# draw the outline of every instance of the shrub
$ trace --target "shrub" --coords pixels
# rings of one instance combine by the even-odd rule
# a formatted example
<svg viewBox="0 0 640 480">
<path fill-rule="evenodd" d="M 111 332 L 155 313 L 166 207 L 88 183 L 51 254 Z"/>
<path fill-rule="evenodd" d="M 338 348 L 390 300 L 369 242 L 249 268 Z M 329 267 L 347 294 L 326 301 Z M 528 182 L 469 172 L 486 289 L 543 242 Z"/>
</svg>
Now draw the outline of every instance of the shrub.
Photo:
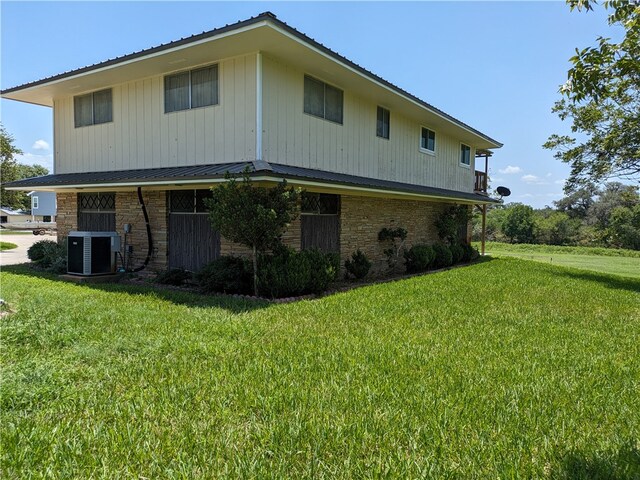
<svg viewBox="0 0 640 480">
<path fill-rule="evenodd" d="M 450 249 L 447 245 L 441 244 L 436 244 L 432 247 L 434 251 L 435 257 L 433 263 L 433 268 L 442 268 L 447 267 L 452 265 L 453 261 L 453 257 Z"/>
<path fill-rule="evenodd" d="M 48 268 L 47 266 L 47 271 L 58 274 L 64 274 L 68 272 L 67 263 L 67 258 L 66 254 L 55 257 L 52 261 Z"/>
<path fill-rule="evenodd" d="M 474 260 L 478 258 L 479 254 L 478 250 L 474 247 L 468 244 L 461 244 L 464 253 L 462 258 L 462 262 L 469 262 Z"/>
<path fill-rule="evenodd" d="M 202 290 L 207 293 L 217 293 L 246 294 L 250 293 L 252 289 L 251 280 L 251 267 L 250 262 L 242 258 L 233 256 L 222 256 L 203 267 L 194 277 Z"/>
<path fill-rule="evenodd" d="M 468 205 L 456 205 L 447 209 L 439 214 L 434 223 L 440 239 L 452 245 L 456 244 L 459 238 L 462 228 L 466 228 L 471 218 L 471 211 Z"/>
<path fill-rule="evenodd" d="M 339 255 L 337 265 L 335 259 L 336 255 L 331 253 L 327 254 L 317 249 L 304 250 L 295 254 L 302 257 L 305 263 L 309 264 L 310 273 L 304 293 L 320 293 L 326 291 L 330 283 L 336 279 L 339 271 Z"/>
<path fill-rule="evenodd" d="M 368 273 L 372 265 L 372 264 L 361 250 L 358 250 L 351 255 L 351 260 L 347 259 L 344 264 L 347 273 L 346 275 L 347 279 L 349 275 L 353 276 L 356 279 L 363 279 Z"/>
<path fill-rule="evenodd" d="M 319 293 L 325 291 L 331 281 L 335 280 L 337 273 L 334 254 L 326 254 L 314 249 L 297 252 L 287 247 L 281 246 L 269 255 L 262 255 L 259 260 L 260 266 L 258 277 L 259 290 L 261 294 L 273 298 L 302 295 L 309 293 Z"/>
<path fill-rule="evenodd" d="M 39 262 L 52 252 L 58 249 L 58 243 L 54 241 L 50 240 L 41 240 L 31 245 L 27 251 L 27 255 L 30 260 L 34 262 Z"/>
<path fill-rule="evenodd" d="M 175 269 L 169 269 L 159 273 L 155 281 L 161 284 L 179 286 L 189 282 L 192 278 L 192 273 L 180 268 Z"/>
<path fill-rule="evenodd" d="M 66 242 L 59 243 L 49 240 L 42 240 L 33 244 L 27 251 L 27 255 L 30 260 L 46 270 L 55 273 L 66 273 L 67 269 L 67 259 Z"/>
<path fill-rule="evenodd" d="M 461 262 L 463 259 L 465 252 L 463 246 L 459 244 L 452 244 L 449 248 L 451 252 L 452 256 L 452 264 L 456 264 Z"/>
<path fill-rule="evenodd" d="M 424 272 L 430 267 L 435 257 L 435 252 L 431 246 L 418 244 L 413 246 L 407 251 L 404 252 L 405 263 L 407 272 L 412 273 Z"/>
</svg>

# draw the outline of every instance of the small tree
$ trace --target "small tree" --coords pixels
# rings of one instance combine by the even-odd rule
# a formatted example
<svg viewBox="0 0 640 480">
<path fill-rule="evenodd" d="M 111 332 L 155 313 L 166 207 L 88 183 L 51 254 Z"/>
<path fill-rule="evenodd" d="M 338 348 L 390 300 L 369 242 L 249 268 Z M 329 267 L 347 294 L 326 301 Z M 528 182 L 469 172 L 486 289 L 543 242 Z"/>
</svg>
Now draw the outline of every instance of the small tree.
<svg viewBox="0 0 640 480">
<path fill-rule="evenodd" d="M 280 244 L 282 235 L 292 220 L 296 217 L 299 194 L 297 190 L 288 187 L 285 180 L 271 188 L 266 188 L 254 186 L 249 175 L 249 171 L 245 170 L 240 182 L 227 173 L 226 178 L 227 182 L 217 187 L 212 188 L 212 198 L 205 200 L 212 226 L 228 239 L 246 246 L 252 250 L 254 295 L 258 296 L 258 252 L 264 252 Z"/>
<path fill-rule="evenodd" d="M 438 233 L 439 238 L 450 245 L 459 244 L 459 234 L 462 227 L 466 227 L 470 221 L 471 213 L 469 207 L 465 205 L 456 205 L 449 208 L 440 214 L 434 223 Z"/>
<path fill-rule="evenodd" d="M 378 241 L 389 244 L 390 248 L 385 249 L 384 253 L 387 257 L 389 267 L 393 272 L 396 269 L 402 254 L 404 253 L 406 240 L 408 235 L 408 231 L 401 227 L 392 229 L 384 227 L 378 234 Z"/>
</svg>

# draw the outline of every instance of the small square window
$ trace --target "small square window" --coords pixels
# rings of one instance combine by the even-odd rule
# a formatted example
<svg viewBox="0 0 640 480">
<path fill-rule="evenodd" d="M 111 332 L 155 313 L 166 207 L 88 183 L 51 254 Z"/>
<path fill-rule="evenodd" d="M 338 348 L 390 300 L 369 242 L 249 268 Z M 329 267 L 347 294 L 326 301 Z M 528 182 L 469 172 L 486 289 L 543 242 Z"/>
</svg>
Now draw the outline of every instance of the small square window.
<svg viewBox="0 0 640 480">
<path fill-rule="evenodd" d="M 165 102 L 165 113 L 218 104 L 218 65 L 213 65 L 206 67 L 165 76 L 164 80 Z"/>
<path fill-rule="evenodd" d="M 470 156 L 471 148 L 465 144 L 461 144 L 460 159 L 460 164 L 468 166 L 470 166 Z"/>
<path fill-rule="evenodd" d="M 311 115 L 341 124 L 343 123 L 343 91 L 314 78 L 305 75 L 304 80 L 304 112 Z"/>
<path fill-rule="evenodd" d="M 76 128 L 79 127 L 105 123 L 112 122 L 113 114 L 112 89 L 107 89 L 99 91 L 74 97 L 74 124 Z"/>
<path fill-rule="evenodd" d="M 427 128 L 423 127 L 421 129 L 421 135 L 420 148 L 429 152 L 435 152 L 435 145 L 436 139 L 435 132 Z"/>
<path fill-rule="evenodd" d="M 377 109 L 377 120 L 376 135 L 382 138 L 389 139 L 390 125 L 390 111 L 382 107 L 378 106 Z"/>
</svg>

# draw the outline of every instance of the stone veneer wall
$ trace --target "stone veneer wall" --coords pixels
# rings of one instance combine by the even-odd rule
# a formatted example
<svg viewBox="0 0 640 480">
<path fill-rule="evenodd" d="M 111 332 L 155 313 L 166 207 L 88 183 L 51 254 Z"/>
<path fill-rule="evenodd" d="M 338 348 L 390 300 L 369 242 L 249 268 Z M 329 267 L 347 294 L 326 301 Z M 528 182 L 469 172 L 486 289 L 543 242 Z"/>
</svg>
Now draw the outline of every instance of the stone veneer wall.
<svg viewBox="0 0 640 480">
<path fill-rule="evenodd" d="M 341 199 L 340 230 L 340 246 L 341 264 L 358 249 L 362 250 L 374 264 L 374 270 L 380 271 L 386 268 L 386 258 L 383 252 L 387 246 L 380 243 L 377 238 L 380 230 L 385 227 L 393 228 L 402 227 L 408 230 L 407 247 L 419 243 L 433 244 L 439 240 L 433 224 L 437 216 L 452 204 L 423 201 L 391 199 L 343 195 Z M 143 215 L 137 199 L 137 192 L 117 192 L 116 197 L 116 230 L 124 238 L 122 227 L 126 222 L 132 224 L 132 231 L 127 240 L 133 247 L 133 267 L 140 265 L 145 259 L 147 251 L 146 228 Z M 148 268 L 152 270 L 161 270 L 167 268 L 168 226 L 168 208 L 165 191 L 143 191 L 143 196 L 150 219 L 154 245 L 153 256 Z M 59 239 L 66 237 L 68 232 L 77 228 L 77 193 L 57 193 L 58 211 L 57 218 Z M 298 216 L 283 235 L 284 243 L 297 250 L 300 250 L 301 238 L 300 217 Z M 248 248 L 221 238 L 221 255 L 231 255 L 250 256 L 251 252 Z"/>
<path fill-rule="evenodd" d="M 127 245 L 133 245 L 132 260 L 129 264 L 133 269 L 143 264 L 148 251 L 148 243 L 146 226 L 142 209 L 138 201 L 137 191 L 132 192 L 116 192 L 116 230 L 124 242 L 124 234 L 123 225 L 127 223 L 132 224 L 131 233 L 127 235 Z M 147 268 L 151 270 L 162 270 L 167 268 L 168 228 L 168 208 L 165 191 L 146 191 L 143 188 L 142 192 L 150 223 L 153 243 L 152 256 Z"/>
<path fill-rule="evenodd" d="M 392 228 L 402 227 L 408 230 L 407 247 L 417 243 L 433 244 L 439 240 L 434 225 L 435 220 L 440 213 L 450 206 L 450 204 L 424 201 L 389 199 L 342 195 L 341 200 L 341 216 L 340 253 L 342 262 L 351 257 L 352 253 L 359 249 L 373 262 L 372 272 L 384 270 L 386 266 L 386 257 L 383 252 L 389 246 L 378 241 L 378 233 L 383 227 Z"/>
<path fill-rule="evenodd" d="M 132 225 L 131 233 L 127 235 L 127 243 L 133 246 L 132 261 L 130 265 L 135 268 L 142 264 L 146 257 L 148 249 L 146 226 L 143 213 L 138 201 L 137 192 L 116 192 L 116 230 L 124 242 L 124 233 L 123 226 L 126 222 Z M 151 227 L 153 243 L 153 254 L 147 268 L 151 270 L 161 270 L 167 268 L 167 219 L 168 211 L 165 191 L 147 191 L 142 191 Z M 57 193 L 57 200 L 58 209 L 57 218 L 58 240 L 62 241 L 73 230 L 77 230 L 77 193 Z"/>
<path fill-rule="evenodd" d="M 67 237 L 69 232 L 77 229 L 77 193 L 56 193 L 57 205 L 57 209 L 56 220 L 58 241 L 61 241 Z"/>
</svg>

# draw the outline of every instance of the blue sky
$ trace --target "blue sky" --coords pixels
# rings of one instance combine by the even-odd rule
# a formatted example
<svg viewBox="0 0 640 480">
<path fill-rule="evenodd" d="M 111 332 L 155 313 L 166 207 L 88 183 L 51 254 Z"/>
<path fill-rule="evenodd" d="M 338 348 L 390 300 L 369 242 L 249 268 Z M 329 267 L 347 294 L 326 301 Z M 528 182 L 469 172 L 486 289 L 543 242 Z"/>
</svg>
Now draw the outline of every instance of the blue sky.
<svg viewBox="0 0 640 480">
<path fill-rule="evenodd" d="M 4 89 L 242 20 L 267 11 L 325 45 L 424 100 L 504 143 L 489 162 L 493 185 L 507 185 L 513 192 L 509 200 L 542 207 L 562 197 L 562 186 L 569 169 L 541 147 L 551 133 L 569 133 L 569 126 L 550 112 L 576 49 L 595 44 L 597 35 L 617 37 L 606 23 L 606 12 L 599 7 L 593 12 L 570 12 L 565 2 L 159 2 L 1 2 L 1 85 Z M 15 137 L 16 145 L 25 152 L 20 161 L 52 166 L 52 113 L 50 109 L 1 99 L 0 118 L 7 131 Z"/>
</svg>

